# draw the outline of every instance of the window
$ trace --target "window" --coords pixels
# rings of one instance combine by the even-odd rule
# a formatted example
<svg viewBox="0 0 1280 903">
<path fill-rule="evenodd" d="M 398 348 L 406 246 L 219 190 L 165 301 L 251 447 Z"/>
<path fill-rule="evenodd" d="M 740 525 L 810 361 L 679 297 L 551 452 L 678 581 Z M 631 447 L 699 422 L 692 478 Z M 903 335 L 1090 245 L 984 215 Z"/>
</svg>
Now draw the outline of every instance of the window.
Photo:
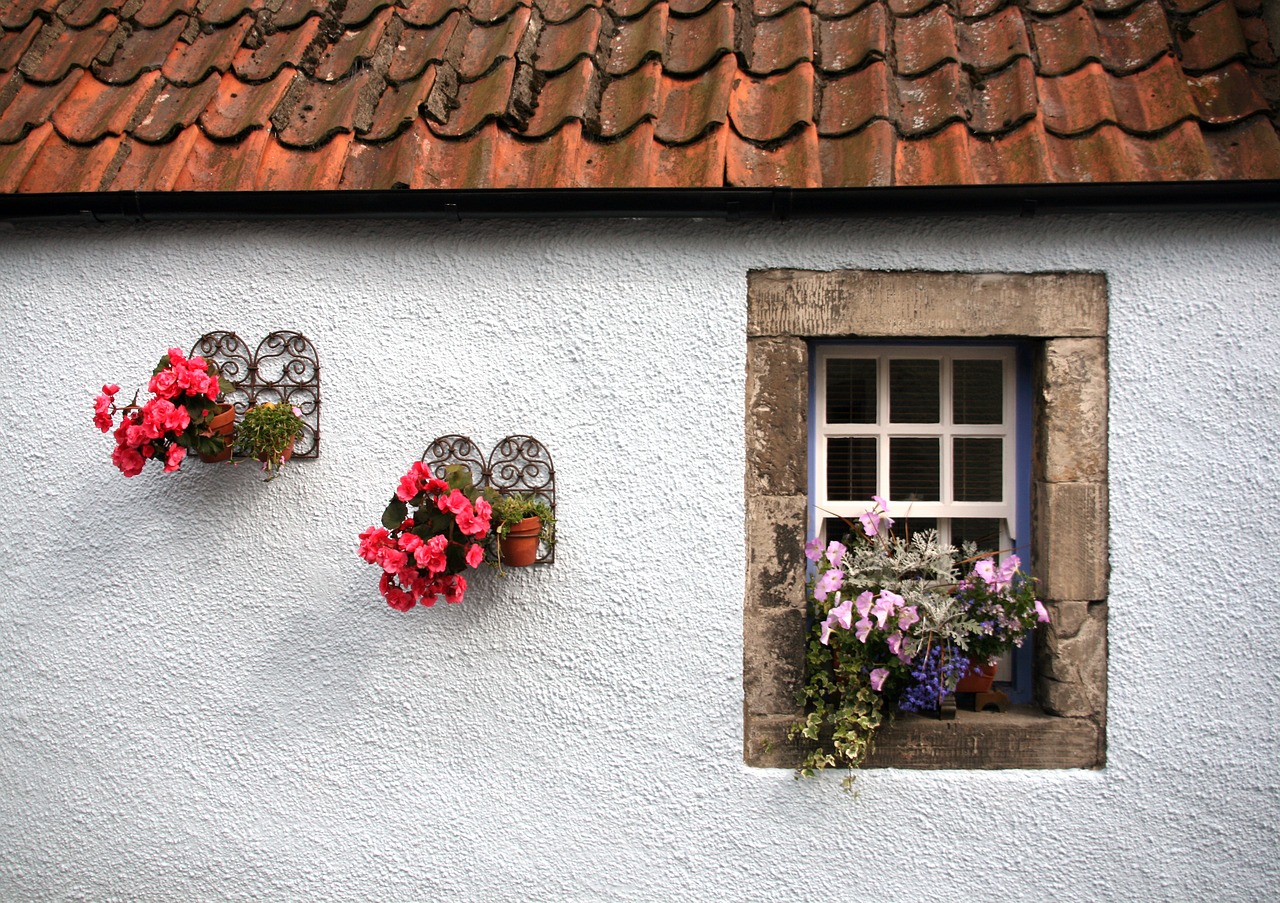
<svg viewBox="0 0 1280 903">
<path fill-rule="evenodd" d="M 893 515 L 910 510 L 913 519 L 932 519 L 953 539 L 997 526 L 1013 543 L 1030 534 L 1028 562 L 1054 619 L 1036 639 L 1034 703 L 1005 714 L 961 713 L 955 722 L 905 717 L 883 735 L 870 767 L 1095 767 L 1105 759 L 1107 523 L 1106 462 L 1106 284 L 1097 274 L 827 273 L 779 270 L 749 274 L 746 426 L 748 571 L 744 612 L 744 757 L 750 765 L 791 767 L 801 755 L 785 738 L 799 712 L 794 696 L 803 679 L 806 632 L 803 542 L 816 522 L 810 503 L 859 514 L 872 485 L 889 498 Z M 1028 359 L 1023 426 L 1030 491 L 1020 513 L 1016 488 L 1018 419 L 1016 351 L 954 342 L 1021 343 Z M 815 444 L 813 468 L 808 455 L 811 422 Z"/>
</svg>

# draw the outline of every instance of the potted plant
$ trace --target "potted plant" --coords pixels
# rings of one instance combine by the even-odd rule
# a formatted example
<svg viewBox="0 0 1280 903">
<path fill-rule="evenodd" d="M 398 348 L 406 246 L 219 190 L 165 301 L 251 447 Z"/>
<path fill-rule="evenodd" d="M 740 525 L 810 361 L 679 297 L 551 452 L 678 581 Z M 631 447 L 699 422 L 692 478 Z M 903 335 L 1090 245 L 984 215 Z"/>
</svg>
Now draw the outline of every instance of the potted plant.
<svg viewBox="0 0 1280 903">
<path fill-rule="evenodd" d="M 236 431 L 236 444 L 243 454 L 255 458 L 261 462 L 266 482 L 274 479 L 285 462 L 291 458 L 295 442 L 305 424 L 299 408 L 282 403 L 267 402 L 254 405 L 248 409 Z"/>
<path fill-rule="evenodd" d="M 222 387 L 216 365 L 198 356 L 188 359 L 179 348 L 171 348 L 159 361 L 148 384 L 152 396 L 140 405 L 137 392 L 128 404 L 118 405 L 115 398 L 121 388 L 114 384 L 105 385 L 95 400 L 94 422 L 104 433 L 115 427 L 112 460 L 127 478 L 141 473 L 147 459 L 163 462 L 165 472 L 177 471 L 188 452 L 195 452 L 206 462 L 229 459 L 235 412 L 231 405 L 221 403 Z M 121 418 L 117 427 L 114 418 L 118 413 Z"/>
<path fill-rule="evenodd" d="M 860 527 L 847 542 L 810 540 L 804 552 L 816 569 L 809 586 L 809 613 L 813 624 L 806 656 L 806 682 L 801 694 L 807 713 L 792 729 L 790 736 L 808 741 L 811 747 L 799 770 L 804 776 L 831 765 L 857 768 L 872 750 L 876 735 L 899 711 L 934 712 L 973 663 L 987 664 L 994 655 L 1020 645 L 1036 622 L 1048 622 L 1048 612 L 1035 597 L 1035 581 L 1020 570 L 1018 556 L 1010 555 L 998 565 L 991 553 L 979 554 L 971 543 L 959 550 L 939 542 L 935 531 L 922 531 L 908 542 L 893 535 L 885 501 L 877 496 L 873 509 L 859 516 Z"/>
<path fill-rule="evenodd" d="M 496 523 L 495 532 L 498 538 L 498 564 L 516 567 L 529 566 L 537 557 L 540 542 L 554 544 L 554 530 L 555 520 L 549 505 L 539 496 L 515 493 L 501 496 L 493 504 L 493 516 Z"/>
<path fill-rule="evenodd" d="M 417 604 L 432 606 L 441 595 L 447 603 L 461 603 L 468 584 L 463 572 L 480 564 L 484 556 L 482 542 L 490 532 L 492 508 L 484 493 L 474 486 L 470 471 L 462 465 L 447 466 L 444 479 L 436 478 L 427 466 L 416 461 L 402 479 L 382 518 L 382 526 L 371 526 L 360 534 L 359 554 L 364 560 L 383 569 L 379 590 L 392 608 L 406 612 Z"/>
</svg>

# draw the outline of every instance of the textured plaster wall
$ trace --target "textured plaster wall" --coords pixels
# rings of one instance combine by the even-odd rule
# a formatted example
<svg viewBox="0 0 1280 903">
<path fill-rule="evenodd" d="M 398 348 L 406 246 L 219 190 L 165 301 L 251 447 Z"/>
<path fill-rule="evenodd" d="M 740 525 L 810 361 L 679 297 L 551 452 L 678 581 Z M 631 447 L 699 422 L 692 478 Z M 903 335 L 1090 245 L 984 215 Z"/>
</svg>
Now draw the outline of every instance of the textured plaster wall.
<svg viewBox="0 0 1280 903">
<path fill-rule="evenodd" d="M 0 899 L 310 899 L 1119 900 L 1268 899 L 1280 880 L 1276 843 L 1280 623 L 1275 616 L 1280 355 L 1280 221 L 1258 215 L 764 223 L 233 224 L 0 228 L 0 514 L 5 546 L 0 606 Z M 767 267 L 1106 272 L 1111 289 L 1111 587 L 1109 764 L 1101 772 L 867 772 L 856 801 L 838 792 L 838 774 L 807 782 L 742 765 L 743 431 L 746 271 Z M 249 470 L 198 466 L 124 480 L 107 460 L 111 441 L 90 426 L 91 396 L 104 381 L 139 385 L 162 350 L 219 327 L 255 341 L 273 328 L 299 329 L 314 340 L 323 364 L 323 455 L 266 486 Z M 355 557 L 356 533 L 376 520 L 399 475 L 437 433 L 466 432 L 487 446 L 512 431 L 536 434 L 556 458 L 563 533 L 555 565 L 509 577 L 479 576 L 465 604 L 397 614 L 379 600 L 375 570 Z"/>
</svg>

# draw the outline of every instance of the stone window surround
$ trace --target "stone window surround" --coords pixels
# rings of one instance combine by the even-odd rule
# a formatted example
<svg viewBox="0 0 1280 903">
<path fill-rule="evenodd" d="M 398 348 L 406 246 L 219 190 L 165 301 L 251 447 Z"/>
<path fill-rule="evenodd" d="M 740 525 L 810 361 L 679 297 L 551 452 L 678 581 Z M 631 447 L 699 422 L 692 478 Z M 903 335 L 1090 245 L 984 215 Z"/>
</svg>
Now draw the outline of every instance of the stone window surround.
<svg viewBox="0 0 1280 903">
<path fill-rule="evenodd" d="M 1108 545 L 1107 444 L 1107 289 L 1105 275 L 1092 273 L 985 274 L 918 272 L 766 270 L 748 273 L 746 416 L 746 496 L 747 574 L 744 607 L 744 760 L 754 767 L 795 767 L 803 752 L 786 739 L 787 730 L 801 713 L 795 697 L 804 679 L 806 589 L 803 548 L 808 526 L 808 442 L 809 342 L 815 340 L 850 338 L 919 339 L 1019 339 L 1033 343 L 1035 391 L 1032 461 L 1032 570 L 1053 620 L 1037 631 L 1035 650 L 1035 707 L 1016 707 L 1006 714 L 961 712 L 954 722 L 904 715 L 883 733 L 867 766 L 934 768 L 1097 768 L 1105 763 Z"/>
</svg>

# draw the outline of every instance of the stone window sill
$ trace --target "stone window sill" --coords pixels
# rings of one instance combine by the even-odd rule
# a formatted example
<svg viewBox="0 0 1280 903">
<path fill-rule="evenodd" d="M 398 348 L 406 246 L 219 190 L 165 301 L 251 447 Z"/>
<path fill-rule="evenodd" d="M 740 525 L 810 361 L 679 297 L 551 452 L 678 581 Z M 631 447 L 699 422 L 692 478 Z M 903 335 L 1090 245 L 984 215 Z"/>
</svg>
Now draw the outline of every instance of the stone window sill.
<svg viewBox="0 0 1280 903">
<path fill-rule="evenodd" d="M 1104 760 L 1104 732 L 1099 724 L 1088 718 L 1070 718 L 1047 715 L 1034 706 L 1014 706 L 1004 713 L 959 711 L 955 720 L 945 721 L 914 714 L 900 714 L 892 726 L 880 734 L 876 749 L 863 768 L 954 769 L 1057 769 L 1101 767 Z M 797 767 L 803 756 L 803 746 L 787 741 L 787 732 L 795 718 L 780 716 L 752 717 L 746 759 L 749 764 L 764 767 Z"/>
</svg>

